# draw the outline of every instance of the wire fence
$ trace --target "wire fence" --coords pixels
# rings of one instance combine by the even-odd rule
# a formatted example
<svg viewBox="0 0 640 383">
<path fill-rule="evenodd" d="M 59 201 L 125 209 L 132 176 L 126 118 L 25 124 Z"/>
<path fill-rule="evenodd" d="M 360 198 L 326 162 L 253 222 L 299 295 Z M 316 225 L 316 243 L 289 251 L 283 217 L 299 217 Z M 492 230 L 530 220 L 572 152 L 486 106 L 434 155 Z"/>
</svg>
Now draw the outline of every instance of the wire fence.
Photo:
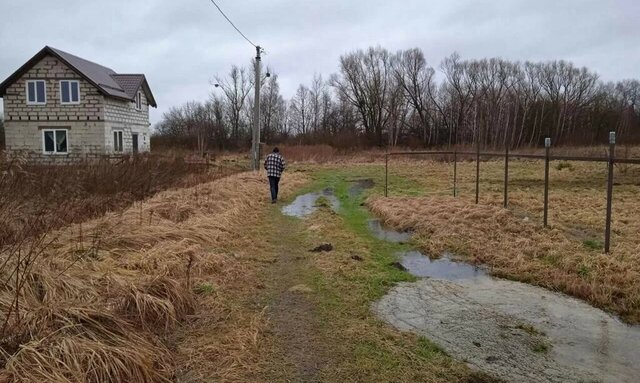
<svg viewBox="0 0 640 383">
<path fill-rule="evenodd" d="M 411 156 L 415 155 L 438 156 L 453 156 L 453 196 L 457 198 L 458 184 L 458 174 L 457 169 L 459 156 L 475 156 L 475 203 L 479 204 L 480 186 L 480 158 L 502 158 L 504 162 L 503 206 L 507 209 L 509 201 L 509 163 L 511 159 L 531 159 L 544 160 L 544 208 L 543 219 L 544 227 L 548 227 L 549 187 L 549 170 L 550 162 L 557 161 L 599 162 L 608 164 L 607 181 L 607 191 L 604 253 L 610 253 L 612 202 L 613 194 L 614 164 L 621 164 L 640 165 L 640 159 L 615 158 L 615 133 L 611 131 L 609 139 L 609 149 L 607 157 L 594 157 L 563 155 L 551 155 L 551 141 L 548 137 L 545 141 L 545 155 L 535 154 L 511 153 L 507 147 L 504 152 L 482 152 L 478 144 L 475 151 L 422 151 L 390 152 L 385 154 L 385 197 L 388 197 L 389 181 L 389 158 L 396 156 Z"/>
</svg>

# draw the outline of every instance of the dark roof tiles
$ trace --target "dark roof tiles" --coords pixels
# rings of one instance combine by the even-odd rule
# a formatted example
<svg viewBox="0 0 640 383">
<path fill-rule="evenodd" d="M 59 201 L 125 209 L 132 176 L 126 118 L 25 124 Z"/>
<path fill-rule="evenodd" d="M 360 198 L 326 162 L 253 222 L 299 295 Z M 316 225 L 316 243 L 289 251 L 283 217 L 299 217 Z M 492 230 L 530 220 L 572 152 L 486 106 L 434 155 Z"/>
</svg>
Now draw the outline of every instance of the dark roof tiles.
<svg viewBox="0 0 640 383">
<path fill-rule="evenodd" d="M 141 74 L 112 74 L 111 76 L 120 86 L 129 97 L 134 98 L 138 90 L 142 84 L 145 79 L 145 76 Z"/>
</svg>

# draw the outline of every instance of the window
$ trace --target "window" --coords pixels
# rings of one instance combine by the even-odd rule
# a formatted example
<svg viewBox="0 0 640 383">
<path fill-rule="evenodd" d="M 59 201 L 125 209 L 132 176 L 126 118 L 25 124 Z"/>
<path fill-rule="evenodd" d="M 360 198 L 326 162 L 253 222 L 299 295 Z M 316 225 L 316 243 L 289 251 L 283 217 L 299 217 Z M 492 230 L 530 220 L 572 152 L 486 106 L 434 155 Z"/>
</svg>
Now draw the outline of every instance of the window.
<svg viewBox="0 0 640 383">
<path fill-rule="evenodd" d="M 80 100 L 79 81 L 75 80 L 61 80 L 60 83 L 60 100 L 61 104 L 79 104 Z"/>
<path fill-rule="evenodd" d="M 123 131 L 113 131 L 114 152 L 123 152 Z"/>
<path fill-rule="evenodd" d="M 141 94 L 139 91 L 136 95 L 135 100 L 135 106 L 137 110 L 141 110 L 142 109 L 142 105 Z"/>
<path fill-rule="evenodd" d="M 68 129 L 47 129 L 43 131 L 43 149 L 44 153 L 49 154 L 64 154 L 68 153 L 68 139 L 67 137 L 68 133 Z"/>
<path fill-rule="evenodd" d="M 46 84 L 44 80 L 28 80 L 26 83 L 27 100 L 27 104 L 36 105 L 42 105 L 46 104 Z"/>
</svg>

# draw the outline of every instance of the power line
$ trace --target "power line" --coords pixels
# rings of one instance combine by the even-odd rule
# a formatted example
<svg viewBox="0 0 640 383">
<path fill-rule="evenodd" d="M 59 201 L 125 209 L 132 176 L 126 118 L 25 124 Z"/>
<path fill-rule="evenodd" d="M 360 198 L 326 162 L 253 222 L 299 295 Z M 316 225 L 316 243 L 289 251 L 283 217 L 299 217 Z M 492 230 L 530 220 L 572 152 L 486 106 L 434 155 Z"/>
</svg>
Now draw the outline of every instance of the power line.
<svg viewBox="0 0 640 383">
<path fill-rule="evenodd" d="M 216 3 L 214 0 L 210 0 L 223 16 L 235 29 L 243 38 L 253 46 L 257 48 L 257 47 L 250 39 L 246 37 L 246 35 L 242 33 L 238 27 L 232 22 Z"/>
</svg>

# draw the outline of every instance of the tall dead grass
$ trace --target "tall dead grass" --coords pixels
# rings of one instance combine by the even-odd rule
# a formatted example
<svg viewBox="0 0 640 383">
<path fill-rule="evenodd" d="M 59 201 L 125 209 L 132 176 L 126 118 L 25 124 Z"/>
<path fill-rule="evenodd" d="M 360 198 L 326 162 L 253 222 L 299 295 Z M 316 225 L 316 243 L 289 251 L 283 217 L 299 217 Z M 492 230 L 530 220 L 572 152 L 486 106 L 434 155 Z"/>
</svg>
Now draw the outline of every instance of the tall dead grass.
<svg viewBox="0 0 640 383">
<path fill-rule="evenodd" d="M 8 243 L 19 241 L 21 236 L 27 231 L 33 235 L 72 223 L 78 223 L 101 215 L 108 211 L 120 210 L 134 202 L 148 197 L 160 191 L 175 187 L 186 187 L 210 181 L 242 170 L 231 165 L 209 167 L 186 162 L 184 157 L 177 156 L 171 157 L 159 154 L 150 154 L 144 156 L 126 157 L 116 161 L 106 159 L 84 162 L 62 166 L 58 165 L 45 165 L 29 163 L 18 157 L 0 157 L 0 247 Z"/>
<path fill-rule="evenodd" d="M 198 309 L 203 305 L 193 293 L 194 285 L 206 281 L 221 284 L 239 280 L 246 266 L 221 249 L 243 239 L 243 226 L 260 215 L 267 201 L 267 185 L 264 176 L 244 173 L 188 188 L 167 190 L 119 212 L 109 212 L 98 218 L 46 233 L 38 244 L 38 255 L 27 267 L 5 267 L 0 274 L 0 322 L 8 323 L 0 338 L 0 382 L 54 381 L 59 382 L 172 382 L 178 372 L 183 373 L 187 363 L 181 354 L 185 352 L 195 355 L 199 344 L 217 344 L 222 351 L 221 339 L 197 339 L 176 349 L 174 332 L 183 322 L 196 327 L 211 323 L 197 319 L 216 317 L 216 312 L 201 313 Z M 23 262 L 8 252 L 8 246 L 0 248 L 0 263 Z M 303 182 L 299 175 L 291 174 L 283 188 L 284 193 Z M 218 352 L 220 360 L 198 359 L 209 370 L 221 365 L 222 352 Z M 27 249 L 34 238 L 9 248 Z M 203 306 L 215 309 L 215 301 Z M 12 283 L 19 274 L 20 286 Z"/>
</svg>

